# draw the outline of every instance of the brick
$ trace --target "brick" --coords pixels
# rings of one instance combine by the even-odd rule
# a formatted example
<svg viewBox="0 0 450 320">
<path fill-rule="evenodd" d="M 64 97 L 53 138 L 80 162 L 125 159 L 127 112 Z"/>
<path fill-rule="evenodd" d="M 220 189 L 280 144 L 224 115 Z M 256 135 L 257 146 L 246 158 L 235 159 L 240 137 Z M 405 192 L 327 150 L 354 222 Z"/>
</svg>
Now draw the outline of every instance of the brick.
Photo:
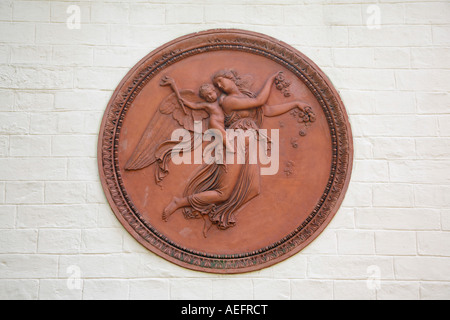
<svg viewBox="0 0 450 320">
<path fill-rule="evenodd" d="M 373 146 L 370 140 L 366 138 L 355 138 L 354 141 L 354 158 L 357 159 L 373 159 Z"/>
<path fill-rule="evenodd" d="M 91 279 L 87 280 L 84 280 L 83 293 L 83 300 L 103 300 L 107 299 L 122 300 L 128 299 L 129 290 L 128 287 L 128 280 L 108 280 L 110 279 L 104 280 Z"/>
<path fill-rule="evenodd" d="M 289 259 L 275 265 L 271 269 L 273 273 L 273 278 L 280 279 L 305 279 L 307 276 L 307 267 L 308 269 L 307 258 L 304 256 L 297 255 Z"/>
<path fill-rule="evenodd" d="M 448 2 L 436 2 L 434 3 L 411 3 L 406 6 L 406 17 L 405 22 L 408 24 L 448 24 L 448 18 L 450 15 L 450 6 Z"/>
<path fill-rule="evenodd" d="M 309 280 L 291 280 L 291 298 L 295 300 L 332 300 L 334 296 L 333 291 L 333 281 Z"/>
<path fill-rule="evenodd" d="M 36 204 L 43 203 L 44 195 L 44 182 L 6 182 L 6 203 L 13 204 Z"/>
<path fill-rule="evenodd" d="M 0 225 L 1 225 L 3 229 L 11 229 L 15 228 L 16 220 L 16 206 L 7 206 L 4 205 L 0 206 Z"/>
<path fill-rule="evenodd" d="M 53 110 L 54 100 L 54 95 L 51 93 L 31 91 L 16 91 L 15 98 L 15 109 L 21 111 L 49 111 Z"/>
<path fill-rule="evenodd" d="M 273 25 L 277 25 L 282 24 L 283 18 L 283 8 L 278 6 L 260 6 L 255 5 L 251 6 L 246 6 L 245 8 L 246 22 L 252 24 Z"/>
<path fill-rule="evenodd" d="M 374 48 L 374 66 L 380 68 L 410 68 L 410 48 Z"/>
<path fill-rule="evenodd" d="M 8 155 L 9 151 L 9 136 L 5 136 L 0 136 L 0 157 L 5 157 Z"/>
<path fill-rule="evenodd" d="M 25 278 L 30 279 L 49 278 L 53 278 L 57 276 L 58 257 L 53 255 L 21 254 L 5 254 L 0 256 L 0 279 L 21 279 Z"/>
<path fill-rule="evenodd" d="M 234 299 L 239 300 L 244 300 L 253 299 L 253 285 L 251 279 L 212 279 L 212 296 L 214 300 Z"/>
<path fill-rule="evenodd" d="M 414 207 L 414 190 L 412 185 L 406 184 L 394 184 L 377 184 L 373 186 L 373 205 L 376 207 L 396 207 L 400 208 L 405 207 Z"/>
<path fill-rule="evenodd" d="M 28 89 L 32 90 L 37 89 L 56 89 L 73 88 L 73 72 L 72 68 L 62 67 L 57 68 L 48 66 L 43 67 L 29 66 L 24 67 L 20 66 L 14 67 L 8 66 L 6 67 L 0 66 L 0 70 L 5 76 L 0 78 L 0 86 L 18 89 Z"/>
<path fill-rule="evenodd" d="M 162 5 L 158 5 L 143 3 L 130 3 L 130 9 L 129 20 L 131 24 L 144 25 L 161 25 L 165 24 L 165 7 Z"/>
<path fill-rule="evenodd" d="M 55 113 L 42 112 L 40 113 L 32 113 L 29 128 L 30 126 L 30 133 L 33 134 L 43 135 L 46 134 L 58 134 L 58 125 L 57 121 L 59 116 Z"/>
<path fill-rule="evenodd" d="M 446 46 L 450 44 L 450 26 L 432 26 L 432 30 L 433 42 L 434 45 L 444 45 Z"/>
<path fill-rule="evenodd" d="M 381 92 L 375 96 L 375 114 L 416 114 L 416 105 L 414 93 L 410 92 L 386 91 L 385 92 Z"/>
<path fill-rule="evenodd" d="M 380 268 L 380 273 L 381 279 L 394 279 L 394 272 L 392 262 L 392 258 L 378 257 L 348 256 L 312 256 L 308 258 L 308 278 L 313 279 L 342 279 L 364 280 L 368 278 L 368 268 L 374 265 Z"/>
<path fill-rule="evenodd" d="M 382 281 L 379 290 L 377 290 L 377 300 L 420 300 L 420 283 L 415 282 L 391 281 Z"/>
<path fill-rule="evenodd" d="M 450 298 L 450 284 L 447 282 L 421 282 L 420 285 L 420 295 L 421 299 L 426 300 L 449 300 Z"/>
<path fill-rule="evenodd" d="M 73 16 L 76 12 L 69 7 L 75 4 L 68 2 L 58 1 L 51 1 L 51 22 L 67 23 L 68 19 Z M 81 26 L 82 29 L 85 25 L 90 23 L 91 9 L 91 3 L 86 3 L 78 2 L 74 5 L 78 6 L 80 15 L 79 15 Z"/>
<path fill-rule="evenodd" d="M 336 47 L 348 47 L 348 28 L 343 26 L 306 26 L 301 28 L 295 27 L 275 28 L 268 26 L 262 30 L 256 30 L 258 31 L 272 36 L 292 45 L 318 47 L 327 47 L 331 46 Z"/>
<path fill-rule="evenodd" d="M 355 225 L 354 213 L 354 209 L 352 208 L 347 208 L 343 206 L 338 210 L 338 212 L 334 217 L 327 228 L 331 230 L 340 229 L 353 229 Z"/>
<path fill-rule="evenodd" d="M 140 61 L 142 58 L 148 54 L 148 48 L 138 48 L 116 47 L 105 47 L 103 48 L 95 48 L 94 55 L 94 66 L 113 67 L 125 67 L 130 68 Z"/>
<path fill-rule="evenodd" d="M 91 228 L 96 225 L 97 219 L 97 207 L 90 205 L 23 205 L 18 207 L 17 218 L 17 228 L 49 228 L 60 229 L 58 228 L 70 229 Z"/>
<path fill-rule="evenodd" d="M 450 159 L 450 138 L 420 138 L 416 140 L 416 149 L 418 157 L 422 159 Z"/>
<path fill-rule="evenodd" d="M 67 45 L 72 45 L 76 44 L 81 45 L 104 45 L 108 44 L 108 25 L 83 24 L 80 29 L 70 29 L 64 24 L 36 24 L 36 43 L 41 44 L 52 44 L 56 43 L 60 45 L 64 44 Z"/>
<path fill-rule="evenodd" d="M 338 248 L 336 233 L 330 230 L 331 231 L 325 231 L 320 234 L 317 239 L 314 240 L 309 246 L 305 248 L 302 252 L 306 254 L 336 254 L 338 251 L 337 246 Z"/>
<path fill-rule="evenodd" d="M 372 141 L 374 158 L 377 159 L 411 159 L 415 157 L 416 152 L 416 148 L 415 139 L 411 138 L 381 138 L 372 138 L 371 141 Z"/>
<path fill-rule="evenodd" d="M 375 246 L 376 254 L 381 255 L 389 255 L 396 256 L 409 255 L 413 255 L 417 254 L 417 249 L 416 233 L 412 231 L 376 231 L 375 234 Z"/>
<path fill-rule="evenodd" d="M 70 287 L 68 284 L 69 279 L 41 279 L 39 283 L 39 300 L 81 300 L 82 296 L 82 288 L 79 289 Z"/>
<path fill-rule="evenodd" d="M 181 24 L 198 23 L 202 23 L 204 15 L 203 8 L 202 6 L 188 5 L 170 5 L 166 7 L 166 24 Z"/>
<path fill-rule="evenodd" d="M 0 229 L 0 251 L 2 254 L 9 253 L 7 254 L 16 253 L 35 253 L 37 248 L 38 230 L 8 230 Z"/>
<path fill-rule="evenodd" d="M 450 268 L 450 259 L 446 258 L 430 257 L 422 257 L 400 257 L 394 258 L 394 266 L 396 279 L 401 280 L 412 280 L 435 281 L 450 281 L 450 274 L 447 272 Z"/>
<path fill-rule="evenodd" d="M 319 65 L 323 67 L 329 67 L 333 65 L 332 53 L 332 49 L 330 48 L 304 47 L 306 46 L 295 46 L 297 50 L 301 51 L 304 54 L 314 61 Z"/>
<path fill-rule="evenodd" d="M 280 280 L 258 279 L 253 280 L 254 292 L 254 299 L 261 300 L 285 300 L 290 298 L 290 281 L 286 280 Z"/>
<path fill-rule="evenodd" d="M 170 300 L 212 300 L 212 279 L 171 279 L 170 282 Z"/>
<path fill-rule="evenodd" d="M 308 4 L 303 5 L 292 5 L 284 7 L 284 16 L 285 24 L 290 25 L 310 26 L 313 25 L 324 25 L 324 11 L 322 5 Z"/>
<path fill-rule="evenodd" d="M 367 281 L 334 281 L 334 300 L 376 300 L 376 290 L 372 289 L 371 287 L 367 285 Z"/>
<path fill-rule="evenodd" d="M 1 90 L 0 93 L 0 111 L 11 111 L 13 110 L 14 102 L 14 92 L 11 90 Z"/>
<path fill-rule="evenodd" d="M 93 23 L 108 24 L 112 24 L 116 23 L 121 24 L 128 24 L 129 7 L 129 3 L 123 3 L 117 2 L 119 3 L 93 3 L 91 6 L 91 22 Z"/>
<path fill-rule="evenodd" d="M 402 161 L 391 161 L 389 164 L 390 181 L 394 182 L 427 183 L 431 180 L 436 184 L 442 183 L 443 184 L 450 182 L 450 178 L 446 174 L 448 171 L 448 161 L 427 161 L 423 160 L 411 161 L 413 160 L 406 161 Z"/>
<path fill-rule="evenodd" d="M 114 68 L 84 68 L 80 69 L 77 69 L 75 73 L 75 87 L 78 89 L 99 89 L 114 90 L 128 71 L 129 70 Z"/>
<path fill-rule="evenodd" d="M 47 136 L 30 135 L 28 136 L 10 136 L 10 156 L 16 157 L 20 156 L 27 157 L 37 157 L 46 156 L 50 155 L 51 151 L 51 138 Z"/>
<path fill-rule="evenodd" d="M 115 216 L 112 210 L 108 204 L 106 204 L 106 197 L 105 199 L 105 203 L 98 206 L 98 227 L 103 228 L 120 228 L 121 226 L 120 222 L 118 220 Z M 137 241 L 132 238 L 131 242 L 135 242 Z M 126 238 L 126 235 L 123 237 Z"/>
<path fill-rule="evenodd" d="M 446 68 L 446 69 L 450 68 L 450 62 L 448 61 L 448 57 L 450 54 L 450 48 L 411 48 L 411 64 L 413 68 Z"/>
<path fill-rule="evenodd" d="M 352 26 L 348 27 L 349 37 L 349 42 L 350 46 L 361 47 L 399 47 L 422 46 L 431 45 L 433 40 L 431 29 L 427 26 L 412 26 L 401 25 L 397 26 L 384 26 L 379 29 L 370 29 L 366 27 Z"/>
<path fill-rule="evenodd" d="M 443 116 L 439 116 L 438 118 L 439 130 L 440 136 L 450 137 L 450 116 L 445 115 Z"/>
<path fill-rule="evenodd" d="M 40 230 L 39 234 L 38 249 L 38 253 L 67 253 L 65 254 L 74 253 L 80 253 L 81 234 L 80 230 L 73 230 L 65 229 L 53 230 L 49 229 L 47 230 Z"/>
<path fill-rule="evenodd" d="M 99 278 L 124 279 L 139 278 L 143 273 L 143 266 L 139 255 L 135 254 L 91 254 L 87 255 L 60 255 L 59 271 L 58 272 L 59 276 L 67 277 L 67 268 L 71 266 L 76 266 L 80 268 L 82 276 L 84 280 L 84 288 L 86 288 L 86 280 Z M 92 283 L 91 291 L 95 289 Z"/>
<path fill-rule="evenodd" d="M 418 248 L 418 253 L 421 255 L 446 256 L 450 256 L 450 246 L 448 245 L 450 242 L 450 232 L 417 232 Z"/>
<path fill-rule="evenodd" d="M 0 43 L 25 43 L 29 44 L 34 42 L 35 34 L 35 28 L 34 24 L 30 23 L 4 22 L 0 22 Z"/>
<path fill-rule="evenodd" d="M 403 25 L 405 18 L 405 4 L 401 3 L 392 3 L 394 4 L 386 3 L 378 3 L 375 5 L 379 8 L 380 16 L 380 27 L 384 27 L 386 25 Z M 363 22 L 365 25 L 369 25 L 373 24 L 374 11 L 372 8 L 373 4 L 362 5 L 362 10 Z"/>
<path fill-rule="evenodd" d="M 380 137 L 417 137 L 438 136 L 438 119 L 433 116 L 394 115 L 381 115 L 361 116 L 357 115 L 352 117 L 352 129 L 359 130 L 363 136 Z"/>
<path fill-rule="evenodd" d="M 55 156 L 78 157 L 95 157 L 97 153 L 97 137 L 88 135 L 73 135 L 71 136 L 60 135 L 52 137 L 52 155 Z"/>
<path fill-rule="evenodd" d="M 363 229 L 401 230 L 440 230 L 440 214 L 438 210 L 413 208 L 357 208 L 356 210 L 355 217 L 356 227 Z"/>
<path fill-rule="evenodd" d="M 60 45 L 53 45 L 53 51 L 52 60 L 54 65 L 69 66 L 93 66 L 93 55 L 94 49 L 90 47 L 86 46 L 82 46 Z"/>
<path fill-rule="evenodd" d="M 88 204 L 89 203 L 105 203 L 106 199 L 101 185 L 100 182 L 96 181 L 98 182 L 89 182 L 86 184 L 87 192 L 86 190 L 87 195 L 86 195 Z"/>
<path fill-rule="evenodd" d="M 339 88 L 351 90 L 391 90 L 395 89 L 395 80 L 394 71 L 387 69 L 350 68 L 330 69 L 324 69 L 325 71 L 330 78 Z"/>
<path fill-rule="evenodd" d="M 73 180 L 98 181 L 99 176 L 97 162 L 97 158 L 69 158 L 68 165 L 68 179 Z"/>
<path fill-rule="evenodd" d="M 9 279 L 0 280 L 0 300 L 38 300 L 38 292 L 40 283 L 39 280 L 33 279 L 25 279 L 27 280 L 17 279 L 13 280 Z"/>
<path fill-rule="evenodd" d="M 356 160 L 354 166 L 354 170 L 352 174 L 353 181 L 360 182 L 389 182 L 389 169 L 387 161 L 379 160 Z"/>
<path fill-rule="evenodd" d="M 372 190 L 372 185 L 367 183 L 352 182 L 350 184 L 343 203 L 342 205 L 345 207 L 368 207 L 372 206 L 372 197 L 373 199 Z"/>
<path fill-rule="evenodd" d="M 0 158 L 0 179 L 11 181 L 27 181 L 34 180 L 38 181 L 51 180 L 62 180 L 66 178 L 67 160 L 63 159 L 45 158 Z"/>
<path fill-rule="evenodd" d="M 24 45 L 20 46 L 15 46 L 11 47 L 11 56 L 10 60 L 12 64 L 48 64 L 51 62 L 52 54 L 52 48 L 48 46 L 37 46 Z"/>
<path fill-rule="evenodd" d="M 3 47 L 0 47 L 0 63 L 3 64 L 7 64 L 9 62 L 10 58 L 10 48 L 5 46 L 1 46 Z"/>
<path fill-rule="evenodd" d="M 58 132 L 67 134 L 68 133 L 85 133 L 85 121 L 86 115 L 82 112 L 63 112 L 58 114 Z M 59 143 L 58 147 L 62 152 L 61 148 L 67 147 L 64 141 L 64 137 L 59 138 L 55 138 L 53 139 L 58 145 Z M 78 138 L 76 137 L 71 138 L 81 140 L 81 137 Z M 55 140 L 60 140 L 56 142 Z"/>
<path fill-rule="evenodd" d="M 428 91 L 450 91 L 450 70 L 440 69 L 436 69 L 434 70 L 396 70 L 396 82 L 397 88 L 401 90 Z"/>
<path fill-rule="evenodd" d="M 158 299 L 167 300 L 169 299 L 170 289 L 169 281 L 166 279 L 134 279 L 129 281 L 129 299 L 134 300 L 151 300 Z"/>
<path fill-rule="evenodd" d="M 205 6 L 204 17 L 206 23 L 245 23 L 247 17 L 246 12 L 246 7 L 241 5 L 209 5 Z"/>
<path fill-rule="evenodd" d="M 107 229 L 93 229 L 83 230 L 82 234 L 82 238 L 81 251 L 84 253 L 117 253 L 122 252 L 122 229 L 109 228 Z"/>
<path fill-rule="evenodd" d="M 72 90 L 70 91 L 59 91 L 55 93 L 55 107 L 57 110 L 80 111 L 104 110 L 111 96 L 111 92 L 104 91 L 90 90 Z"/>
<path fill-rule="evenodd" d="M 350 25 L 362 25 L 361 5 L 355 4 L 348 5 L 344 4 L 340 5 L 331 5 L 323 6 L 323 10 L 324 20 L 325 25 L 341 25 L 345 26 Z"/>
<path fill-rule="evenodd" d="M 45 182 L 45 202 L 51 204 L 72 204 L 85 203 L 86 199 L 86 187 L 85 183 L 81 182 Z"/>
<path fill-rule="evenodd" d="M 0 185 L 0 202 L 2 205 L 5 201 L 5 191 L 6 193 L 5 188 L 6 184 L 5 182 L 1 182 Z"/>
<path fill-rule="evenodd" d="M 376 99 L 374 91 L 358 91 L 349 89 L 345 89 L 340 91 L 340 95 L 344 102 L 349 114 L 373 114 L 375 110 L 375 105 Z"/>
<path fill-rule="evenodd" d="M 8 21 L 12 20 L 12 1 L 8 0 L 9 1 L 4 1 L 0 2 L 0 21 Z"/>
<path fill-rule="evenodd" d="M 450 231 L 450 210 L 446 209 L 447 210 L 442 210 L 441 214 L 442 226 L 442 230 L 449 231 Z"/>
<path fill-rule="evenodd" d="M 13 8 L 13 21 L 23 21 L 28 22 L 30 21 L 45 22 L 50 20 L 50 3 L 42 1 L 15 1 Z"/>
<path fill-rule="evenodd" d="M 374 254 L 375 251 L 374 236 L 373 232 L 361 231 L 343 230 L 336 231 L 337 236 L 338 250 L 339 254 L 344 255 L 355 255 Z"/>
<path fill-rule="evenodd" d="M 30 124 L 30 118 L 28 114 L 15 112 L 0 112 L 0 134 L 24 134 L 28 133 Z"/>
<path fill-rule="evenodd" d="M 333 56 L 334 62 L 336 67 L 345 67 L 366 68 L 370 68 L 374 66 L 374 50 L 371 48 L 334 48 L 333 51 Z"/>
<path fill-rule="evenodd" d="M 425 114 L 448 113 L 448 103 L 450 96 L 448 93 L 432 92 L 416 92 L 417 109 L 419 114 Z"/>
</svg>

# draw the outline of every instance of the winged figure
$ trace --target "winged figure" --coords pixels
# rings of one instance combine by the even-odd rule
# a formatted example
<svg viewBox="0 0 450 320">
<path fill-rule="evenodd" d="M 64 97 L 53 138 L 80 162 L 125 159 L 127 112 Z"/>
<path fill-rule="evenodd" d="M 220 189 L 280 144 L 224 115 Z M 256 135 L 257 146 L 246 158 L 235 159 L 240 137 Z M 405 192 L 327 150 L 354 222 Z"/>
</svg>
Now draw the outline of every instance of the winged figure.
<svg viewBox="0 0 450 320">
<path fill-rule="evenodd" d="M 181 127 L 189 131 L 194 139 L 194 125 L 196 121 L 202 122 L 202 133 L 208 129 L 209 121 L 209 113 L 203 109 L 195 109 L 186 107 L 184 101 L 194 104 L 204 102 L 193 90 L 178 90 L 175 81 L 167 76 L 163 76 L 159 85 L 170 87 L 173 92 L 162 101 L 158 108 L 158 110 L 148 124 L 137 146 L 125 166 L 125 170 L 131 171 L 143 169 L 155 163 L 157 164 L 155 172 L 155 180 L 158 186 L 169 173 L 169 164 L 171 157 L 171 153 L 175 146 L 180 145 L 180 141 L 171 139 L 173 131 Z M 167 121 L 169 116 L 175 121 Z M 192 144 L 192 149 L 195 144 Z"/>
</svg>

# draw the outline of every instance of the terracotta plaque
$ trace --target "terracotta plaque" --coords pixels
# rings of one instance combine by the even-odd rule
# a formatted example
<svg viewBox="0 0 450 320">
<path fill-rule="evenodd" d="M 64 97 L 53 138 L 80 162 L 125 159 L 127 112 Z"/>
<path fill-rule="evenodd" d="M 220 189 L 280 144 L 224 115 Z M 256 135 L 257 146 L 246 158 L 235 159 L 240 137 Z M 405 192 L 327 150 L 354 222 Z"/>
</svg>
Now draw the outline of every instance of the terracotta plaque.
<svg viewBox="0 0 450 320">
<path fill-rule="evenodd" d="M 105 112 L 99 137 L 98 160 L 101 179 L 106 196 L 116 216 L 132 236 L 150 251 L 178 265 L 195 270 L 214 273 L 243 273 L 271 266 L 299 252 L 318 236 L 335 215 L 344 197 L 351 174 L 353 152 L 352 135 L 344 105 L 331 82 L 313 62 L 300 52 L 288 45 L 265 35 L 241 30 L 211 30 L 185 36 L 168 43 L 143 58 L 124 78 L 113 95 Z"/>
</svg>

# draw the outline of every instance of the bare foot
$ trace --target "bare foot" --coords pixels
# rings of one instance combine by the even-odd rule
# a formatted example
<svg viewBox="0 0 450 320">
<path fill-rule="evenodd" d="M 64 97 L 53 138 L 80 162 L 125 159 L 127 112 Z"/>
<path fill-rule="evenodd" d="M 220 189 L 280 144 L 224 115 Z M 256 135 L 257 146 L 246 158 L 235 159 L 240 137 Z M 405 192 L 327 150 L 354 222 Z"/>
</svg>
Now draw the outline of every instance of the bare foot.
<svg viewBox="0 0 450 320">
<path fill-rule="evenodd" d="M 166 208 L 165 208 L 163 212 L 162 217 L 165 222 L 167 222 L 169 217 L 178 209 L 180 208 L 180 199 L 176 197 L 175 196 Z"/>
</svg>

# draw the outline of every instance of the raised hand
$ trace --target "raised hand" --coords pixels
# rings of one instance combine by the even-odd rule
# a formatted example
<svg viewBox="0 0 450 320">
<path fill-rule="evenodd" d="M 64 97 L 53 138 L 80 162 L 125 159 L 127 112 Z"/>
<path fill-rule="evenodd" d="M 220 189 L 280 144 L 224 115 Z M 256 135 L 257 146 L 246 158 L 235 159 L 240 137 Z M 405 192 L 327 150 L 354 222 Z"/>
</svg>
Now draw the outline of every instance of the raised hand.
<svg viewBox="0 0 450 320">
<path fill-rule="evenodd" d="M 166 75 L 162 77 L 160 83 L 161 86 L 166 86 L 171 85 L 172 87 L 175 83 L 174 79 Z"/>
</svg>

